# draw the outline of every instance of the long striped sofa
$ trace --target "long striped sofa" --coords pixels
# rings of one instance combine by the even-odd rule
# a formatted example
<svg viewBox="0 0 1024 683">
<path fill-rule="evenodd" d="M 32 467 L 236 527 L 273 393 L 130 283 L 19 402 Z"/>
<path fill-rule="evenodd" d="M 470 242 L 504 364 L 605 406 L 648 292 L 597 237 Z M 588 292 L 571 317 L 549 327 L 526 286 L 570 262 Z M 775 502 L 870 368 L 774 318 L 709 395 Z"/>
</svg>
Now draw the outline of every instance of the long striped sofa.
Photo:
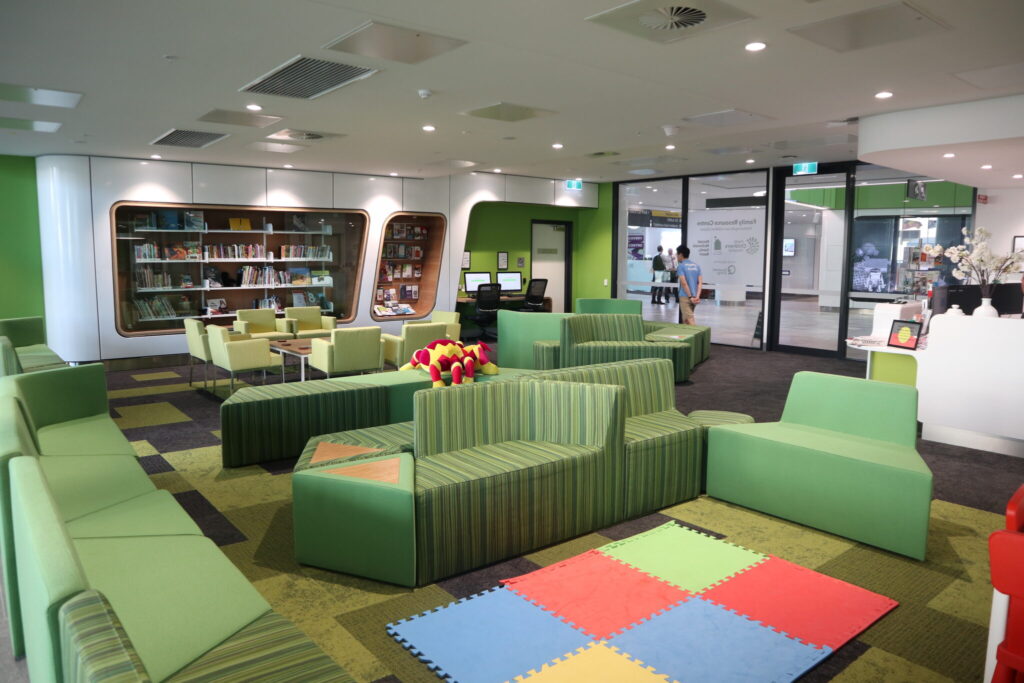
<svg viewBox="0 0 1024 683">
<path fill-rule="evenodd" d="M 6 376 L 63 366 L 65 362 L 46 345 L 44 318 L 38 317 L 0 319 L 0 376 Z"/>
<path fill-rule="evenodd" d="M 363 457 L 300 461 L 292 480 L 296 560 L 301 563 L 409 586 L 426 584 L 607 526 L 623 518 L 625 390 L 618 386 L 561 382 L 515 382 L 482 383 L 416 392 L 412 452 L 365 453 Z"/>
<path fill-rule="evenodd" d="M 682 382 L 688 378 L 695 359 L 691 345 L 683 341 L 647 341 L 642 319 L 639 315 L 619 314 L 582 314 L 564 318 L 561 323 L 560 362 L 562 367 L 568 367 L 642 358 L 666 358 L 672 361 L 674 370 L 673 377 L 675 382 Z"/>
</svg>

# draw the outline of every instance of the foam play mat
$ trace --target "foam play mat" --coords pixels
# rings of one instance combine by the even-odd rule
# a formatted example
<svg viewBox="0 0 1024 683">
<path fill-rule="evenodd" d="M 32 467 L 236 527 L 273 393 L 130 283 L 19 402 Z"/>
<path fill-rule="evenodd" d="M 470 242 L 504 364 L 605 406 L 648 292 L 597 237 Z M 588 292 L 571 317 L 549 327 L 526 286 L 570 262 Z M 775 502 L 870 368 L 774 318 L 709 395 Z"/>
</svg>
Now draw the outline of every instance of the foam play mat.
<svg viewBox="0 0 1024 683">
<path fill-rule="evenodd" d="M 771 556 L 763 555 L 673 523 L 667 524 L 521 576 L 503 580 L 500 586 L 431 611 L 387 625 L 387 632 L 440 677 L 464 683 L 486 683 L 516 680 L 557 681 L 793 681 L 898 605 L 895 600 Z"/>
</svg>

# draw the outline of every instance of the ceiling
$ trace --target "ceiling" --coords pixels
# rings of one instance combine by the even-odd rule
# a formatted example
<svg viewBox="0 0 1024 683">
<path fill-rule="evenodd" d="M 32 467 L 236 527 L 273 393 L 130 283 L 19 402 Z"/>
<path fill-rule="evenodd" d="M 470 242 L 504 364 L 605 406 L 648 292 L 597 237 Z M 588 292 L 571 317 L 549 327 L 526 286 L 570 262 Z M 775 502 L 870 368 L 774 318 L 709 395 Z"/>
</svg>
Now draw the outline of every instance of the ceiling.
<svg viewBox="0 0 1024 683">
<path fill-rule="evenodd" d="M 425 177 L 464 172 L 453 160 L 474 161 L 473 169 L 537 176 L 613 180 L 637 179 L 630 171 L 647 168 L 659 176 L 743 169 L 750 157 L 756 169 L 803 160 L 831 161 L 855 158 L 857 126 L 840 123 L 851 117 L 1022 93 L 1024 86 L 1012 65 L 1024 62 L 1024 2 L 1017 0 L 913 0 L 913 6 L 943 27 L 933 33 L 840 52 L 786 30 L 892 3 L 875 0 L 729 0 L 726 4 L 753 17 L 663 45 L 585 19 L 623 4 L 617 0 L 434 0 L 220 0 L 136 1 L 6 0 L 0 35 L 0 82 L 83 93 L 77 108 L 67 109 L 0 100 L 0 117 L 61 122 L 58 133 L 0 129 L 0 153 L 26 155 L 54 153 L 147 157 L 158 152 L 165 159 Z M 239 89 L 298 55 L 379 69 L 378 73 L 312 100 L 243 93 Z M 371 20 L 465 41 L 463 46 L 414 64 L 335 51 L 324 47 Z M 261 151 L 250 146 L 283 127 L 341 134 L 286 154 Z M 264 129 L 198 120 L 213 109 L 241 111 L 252 102 L 283 120 Z M 164 148 L 148 144 L 174 127 L 229 134 L 205 149 Z M 501 102 L 523 105 L 555 112 L 516 123 L 470 117 L 465 112 Z M 758 115 L 721 128 L 683 120 L 730 108 Z M 976 86 L 961 73 L 1002 73 Z M 763 52 L 747 53 L 743 45 L 756 39 L 769 45 Z M 691 0 L 677 4 L 701 8 L 712 0 Z M 883 89 L 896 94 L 884 102 L 872 96 Z M 614 151 L 616 156 L 589 158 L 588 153 Z M 419 89 L 431 89 L 433 96 L 421 100 Z M 438 129 L 431 134 L 420 130 L 428 122 Z M 668 138 L 665 125 L 679 126 Z M 884 162 L 900 168 L 900 158 Z"/>
</svg>

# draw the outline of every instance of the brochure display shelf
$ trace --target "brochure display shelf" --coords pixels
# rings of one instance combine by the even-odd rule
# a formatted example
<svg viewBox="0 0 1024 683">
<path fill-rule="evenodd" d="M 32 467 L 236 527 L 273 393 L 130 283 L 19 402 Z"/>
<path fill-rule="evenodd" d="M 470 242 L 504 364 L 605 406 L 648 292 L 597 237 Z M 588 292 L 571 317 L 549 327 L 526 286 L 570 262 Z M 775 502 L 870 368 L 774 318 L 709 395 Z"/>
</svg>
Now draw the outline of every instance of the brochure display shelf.
<svg viewBox="0 0 1024 683">
<path fill-rule="evenodd" d="M 392 214 L 385 224 L 382 232 L 371 313 L 373 319 L 379 321 L 415 319 L 426 317 L 434 309 L 447 223 L 443 215 L 431 213 L 401 213 Z"/>
<path fill-rule="evenodd" d="M 365 250 L 367 215 L 363 211 L 121 202 L 111 208 L 117 331 L 124 336 L 183 333 L 184 319 L 197 318 L 228 324 L 239 308 L 274 308 L 282 315 L 285 306 L 319 305 L 322 311 L 346 322 L 354 317 L 361 256 Z"/>
</svg>

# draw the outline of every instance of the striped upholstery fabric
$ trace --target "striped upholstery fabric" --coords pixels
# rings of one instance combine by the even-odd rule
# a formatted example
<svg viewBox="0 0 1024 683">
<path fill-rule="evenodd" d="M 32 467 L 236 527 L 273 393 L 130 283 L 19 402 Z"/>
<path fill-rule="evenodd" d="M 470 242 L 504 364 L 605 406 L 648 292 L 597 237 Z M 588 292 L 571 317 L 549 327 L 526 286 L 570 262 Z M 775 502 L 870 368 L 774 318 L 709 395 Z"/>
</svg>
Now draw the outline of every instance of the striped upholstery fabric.
<svg viewBox="0 0 1024 683">
<path fill-rule="evenodd" d="M 645 335 L 645 341 L 650 342 L 685 342 L 688 346 L 688 362 L 691 368 L 695 367 L 701 360 L 699 357 L 699 349 L 700 343 L 696 334 L 675 330 L 668 333 L 663 330 L 655 333 L 650 333 Z"/>
<path fill-rule="evenodd" d="M 167 680 L 174 683 L 196 683 L 264 681 L 304 683 L 351 682 L 355 680 L 315 645 L 312 641 L 287 619 L 273 612 L 268 612 Z"/>
<path fill-rule="evenodd" d="M 674 409 L 627 418 L 625 427 L 626 443 L 626 519 L 654 511 L 699 496 L 702 470 L 703 431 L 696 422 L 685 417 Z"/>
<path fill-rule="evenodd" d="M 121 623 L 104 596 L 96 590 L 86 590 L 75 595 L 61 606 L 58 618 L 61 637 L 61 649 L 63 660 L 63 680 L 72 683 L 90 683 L 97 681 L 147 682 L 151 680 Z"/>
<path fill-rule="evenodd" d="M 648 358 L 663 358 L 671 360 L 674 366 L 673 382 L 684 382 L 689 376 L 689 345 L 683 342 L 588 342 L 576 345 L 576 364 L 582 365 Z"/>
<path fill-rule="evenodd" d="M 423 585 L 586 533 L 620 517 L 612 514 L 615 497 L 607 495 L 603 473 L 605 456 L 599 447 L 518 440 L 474 447 L 417 460 L 416 489 L 417 584 Z"/>
<path fill-rule="evenodd" d="M 522 381 L 560 381 L 618 385 L 625 387 L 625 414 L 627 419 L 638 415 L 674 409 L 675 403 L 674 387 L 672 379 L 673 368 L 669 360 L 645 358 L 641 359 L 602 364 L 578 366 L 559 370 L 539 372 L 517 378 Z"/>
<path fill-rule="evenodd" d="M 675 382 L 687 380 L 691 368 L 689 345 L 684 342 L 644 342 L 644 324 L 639 315 L 615 314 L 582 314 L 563 319 L 560 346 L 562 367 L 568 367 L 641 358 L 669 358 L 675 364 Z"/>
<path fill-rule="evenodd" d="M 340 432 L 313 437 L 308 442 L 293 470 L 295 472 L 327 466 L 336 466 L 338 461 L 323 461 L 313 464 L 311 460 L 319 443 L 325 441 L 332 443 L 368 447 L 382 450 L 381 452 L 358 455 L 345 459 L 345 463 L 395 453 L 405 452 L 412 453 L 414 445 L 414 421 L 394 424 Z"/>
<path fill-rule="evenodd" d="M 646 338 L 650 339 L 650 335 L 678 335 L 688 337 L 688 341 L 696 347 L 695 355 L 698 363 L 708 359 L 711 340 L 711 328 L 706 326 L 667 323 L 652 321 L 644 321 L 643 325 Z"/>
<path fill-rule="evenodd" d="M 534 368 L 538 370 L 545 370 L 556 369 L 560 367 L 560 340 L 541 340 L 533 342 L 533 350 Z"/>
<path fill-rule="evenodd" d="M 387 396 L 385 387 L 366 384 L 336 382 L 332 380 L 315 380 L 304 382 L 242 388 L 224 402 L 220 410 L 222 433 L 222 462 L 225 467 L 234 467 L 281 459 L 297 457 L 311 437 L 345 430 L 376 426 L 387 420 Z"/>
<path fill-rule="evenodd" d="M 22 370 L 17 354 L 9 338 L 0 335 L 0 377 L 20 374 Z"/>
<path fill-rule="evenodd" d="M 63 367 L 66 365 L 60 357 L 47 346 L 43 344 L 36 344 L 22 347 L 16 347 L 16 352 L 18 356 L 23 372 L 28 372 Z"/>
<path fill-rule="evenodd" d="M 754 418 L 748 415 L 729 411 L 697 410 L 689 413 L 688 418 L 701 426 L 703 433 L 702 437 L 703 443 L 701 454 L 701 492 L 706 492 L 708 428 L 717 425 L 740 424 L 747 424 L 755 422 Z"/>
</svg>

